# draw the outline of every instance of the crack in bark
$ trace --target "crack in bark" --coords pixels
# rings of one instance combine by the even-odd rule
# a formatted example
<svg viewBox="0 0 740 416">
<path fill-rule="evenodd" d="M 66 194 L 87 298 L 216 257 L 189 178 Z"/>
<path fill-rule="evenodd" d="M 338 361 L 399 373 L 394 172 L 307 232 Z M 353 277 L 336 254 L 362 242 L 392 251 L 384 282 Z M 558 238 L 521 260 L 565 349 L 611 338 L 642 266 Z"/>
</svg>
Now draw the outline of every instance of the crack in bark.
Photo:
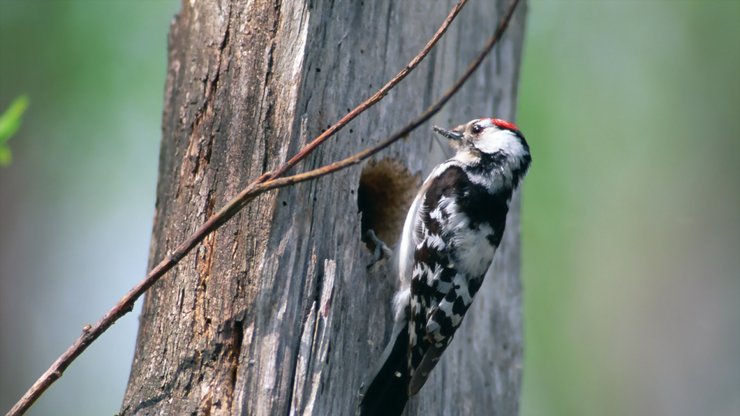
<svg viewBox="0 0 740 416">
<path fill-rule="evenodd" d="M 238 371 L 239 373 L 240 363 L 241 349 L 244 338 L 243 320 L 234 319 L 232 328 L 233 332 L 228 350 L 229 351 L 228 360 L 229 379 L 227 385 L 229 388 L 228 396 L 230 413 L 234 415 L 234 393 L 237 389 Z"/>
<path fill-rule="evenodd" d="M 294 408 L 294 398 L 296 394 L 296 388 L 297 378 L 301 376 L 296 370 L 298 368 L 302 353 L 302 348 L 304 340 L 304 334 L 311 323 L 312 316 L 315 318 L 317 314 L 317 302 L 320 295 L 320 290 L 322 279 L 321 273 L 318 273 L 317 268 L 318 258 L 314 251 L 310 258 L 306 272 L 306 276 L 311 276 L 316 274 L 316 279 L 312 287 L 310 298 L 315 298 L 309 304 L 305 311 L 301 320 L 300 333 L 296 340 L 296 344 L 294 347 L 295 354 L 291 358 L 291 374 L 293 374 L 288 390 L 286 414 L 290 415 L 298 410 Z M 311 356 L 309 353 L 306 357 L 305 368 L 310 368 Z M 313 341 L 308 347 L 309 350 L 313 349 Z M 314 340 L 312 335 L 311 340 Z"/>
</svg>

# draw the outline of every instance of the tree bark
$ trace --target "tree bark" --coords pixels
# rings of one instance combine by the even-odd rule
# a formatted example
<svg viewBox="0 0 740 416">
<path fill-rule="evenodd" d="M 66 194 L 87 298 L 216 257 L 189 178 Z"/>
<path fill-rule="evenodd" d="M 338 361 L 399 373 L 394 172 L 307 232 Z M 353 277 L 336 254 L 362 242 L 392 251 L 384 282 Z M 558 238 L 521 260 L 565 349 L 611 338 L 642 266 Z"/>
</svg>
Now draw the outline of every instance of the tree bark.
<svg viewBox="0 0 740 416">
<path fill-rule="evenodd" d="M 450 153 L 426 126 L 369 163 L 314 181 L 263 195 L 206 240 L 148 292 L 142 313 L 135 355 L 121 414 L 353 415 L 359 389 L 384 348 L 392 325 L 390 303 L 396 279 L 386 261 L 366 271 L 372 253 L 360 239 L 362 228 L 375 228 L 389 244 L 396 241 L 408 204 L 422 178 Z M 399 71 L 435 31 L 452 5 L 452 1 L 204 0 L 186 1 L 171 27 L 156 212 L 149 265 L 154 265 L 254 177 L 283 163 L 289 156 Z M 488 276 L 453 343 L 418 396 L 410 401 L 405 414 L 517 414 L 521 375 L 522 347 L 521 288 L 519 278 L 518 201 L 516 197 L 493 273 Z M 492 32 L 508 1 L 471 1 L 427 60 L 384 100 L 311 155 L 298 169 L 314 168 L 353 153 L 394 131 L 432 102 L 457 77 Z M 513 119 L 525 13 L 521 5 L 505 36 L 480 70 L 435 119 L 435 125 L 451 126 L 485 115 Z"/>
</svg>

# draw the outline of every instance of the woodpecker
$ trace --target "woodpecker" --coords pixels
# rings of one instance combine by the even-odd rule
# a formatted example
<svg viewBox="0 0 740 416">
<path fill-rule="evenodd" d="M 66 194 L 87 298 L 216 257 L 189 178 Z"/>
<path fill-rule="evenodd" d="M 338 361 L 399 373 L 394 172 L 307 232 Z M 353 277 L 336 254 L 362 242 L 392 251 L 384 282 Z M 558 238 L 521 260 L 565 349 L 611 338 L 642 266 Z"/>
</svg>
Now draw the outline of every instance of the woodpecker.
<svg viewBox="0 0 740 416">
<path fill-rule="evenodd" d="M 395 322 L 391 339 L 369 383 L 362 389 L 357 414 L 364 416 L 377 415 L 400 415 L 409 397 L 418 393 L 452 339 L 491 265 L 503 235 L 510 201 L 515 190 L 524 177 L 531 163 L 529 147 L 518 127 L 511 122 L 494 118 L 475 119 L 450 131 L 434 126 L 434 131 L 448 139 L 456 154 L 450 159 L 435 167 L 423 183 L 408 212 L 396 256 L 396 264 L 400 287 L 393 300 Z"/>
</svg>

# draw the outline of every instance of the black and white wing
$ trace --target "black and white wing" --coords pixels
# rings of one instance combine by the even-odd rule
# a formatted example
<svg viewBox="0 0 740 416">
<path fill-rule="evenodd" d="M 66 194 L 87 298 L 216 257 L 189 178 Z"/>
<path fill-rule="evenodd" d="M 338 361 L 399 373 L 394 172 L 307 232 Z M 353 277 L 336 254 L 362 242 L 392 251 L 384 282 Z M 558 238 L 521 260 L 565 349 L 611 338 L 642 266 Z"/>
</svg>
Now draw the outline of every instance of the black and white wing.
<svg viewBox="0 0 740 416">
<path fill-rule="evenodd" d="M 473 182 L 463 168 L 454 164 L 446 164 L 431 177 L 422 198 L 415 223 L 416 245 L 414 252 L 410 291 L 409 342 L 408 366 L 409 376 L 408 394 L 415 395 L 423 385 L 442 354 L 451 341 L 481 284 L 503 234 L 508 206 L 507 195 L 494 195 L 481 185 Z"/>
</svg>

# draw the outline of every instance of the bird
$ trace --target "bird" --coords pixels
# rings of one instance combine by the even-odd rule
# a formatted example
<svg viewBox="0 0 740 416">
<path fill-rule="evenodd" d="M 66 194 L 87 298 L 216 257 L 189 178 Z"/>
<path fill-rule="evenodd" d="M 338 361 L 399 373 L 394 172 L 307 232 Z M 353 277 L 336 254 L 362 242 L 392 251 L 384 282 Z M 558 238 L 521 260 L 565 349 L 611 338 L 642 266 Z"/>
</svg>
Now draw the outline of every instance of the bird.
<svg viewBox="0 0 740 416">
<path fill-rule="evenodd" d="M 357 416 L 387 415 L 401 415 L 409 398 L 419 392 L 453 338 L 482 283 L 502 239 L 511 198 L 527 173 L 532 160 L 528 144 L 520 130 L 514 123 L 498 118 L 479 118 L 449 130 L 434 126 L 433 130 L 448 140 L 455 153 L 453 157 L 436 166 L 422 184 L 407 213 L 395 258 L 399 287 L 393 298 L 394 322 L 391 338 L 368 382 L 361 387 Z"/>
</svg>

